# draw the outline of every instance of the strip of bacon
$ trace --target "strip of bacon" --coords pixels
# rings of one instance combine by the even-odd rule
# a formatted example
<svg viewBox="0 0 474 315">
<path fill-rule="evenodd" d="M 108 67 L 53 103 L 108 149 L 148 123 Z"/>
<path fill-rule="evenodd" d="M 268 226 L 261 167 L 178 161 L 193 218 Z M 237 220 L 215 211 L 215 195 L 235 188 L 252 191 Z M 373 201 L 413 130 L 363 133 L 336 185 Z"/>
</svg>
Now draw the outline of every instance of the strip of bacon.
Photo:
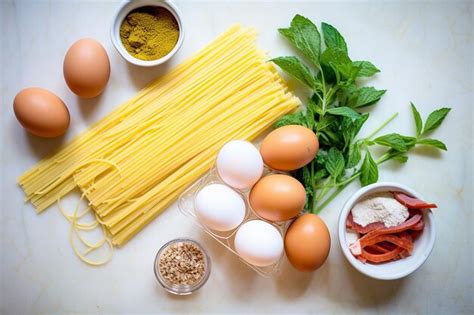
<svg viewBox="0 0 474 315">
<path fill-rule="evenodd" d="M 419 222 L 412 227 L 411 230 L 418 231 L 422 231 L 424 228 L 424 224 L 425 226 L 424 221 L 422 217 Z"/>
<path fill-rule="evenodd" d="M 410 216 L 411 216 L 408 220 L 397 226 L 388 228 L 381 222 L 377 222 L 371 223 L 364 227 L 354 222 L 353 217 L 350 211 L 346 221 L 346 227 L 355 231 L 361 234 L 366 234 L 373 231 L 378 230 L 386 230 L 390 231 L 389 229 L 405 226 L 409 221 L 411 223 L 410 219 L 418 215 L 422 219 L 422 214 L 419 210 L 410 211 Z M 422 230 L 424 226 L 424 223 L 420 223 L 420 224 L 416 226 L 415 230 L 418 229 Z M 392 232 L 387 232 L 390 233 Z"/>
<path fill-rule="evenodd" d="M 353 220 L 352 210 L 351 210 L 348 215 L 347 219 L 346 220 L 346 228 L 351 229 L 353 228 L 353 224 L 355 223 Z"/>
<path fill-rule="evenodd" d="M 401 252 L 399 256 L 400 256 L 399 259 L 401 258 L 405 258 L 411 255 L 408 251 L 405 250 Z"/>
<path fill-rule="evenodd" d="M 372 254 L 368 252 L 364 249 L 361 254 L 361 255 L 365 260 L 370 262 L 373 263 L 380 263 L 389 261 L 397 258 L 404 250 L 403 248 L 399 247 L 398 247 L 393 250 L 389 252 L 381 254 Z"/>
<path fill-rule="evenodd" d="M 402 204 L 411 209 L 420 209 L 437 208 L 437 205 L 433 203 L 428 203 L 424 201 L 408 196 L 406 194 L 399 192 L 393 192 L 394 198 Z"/>
<path fill-rule="evenodd" d="M 384 247 L 379 245 L 380 244 L 375 244 L 367 246 L 364 249 L 370 253 L 379 254 L 390 252 L 390 250 Z"/>
<path fill-rule="evenodd" d="M 416 214 L 411 218 L 406 221 L 402 224 L 394 227 L 387 228 L 375 230 L 368 233 L 354 243 L 348 247 L 355 256 L 360 255 L 364 246 L 375 244 L 387 240 L 382 237 L 381 239 L 379 236 L 388 234 L 392 234 L 401 232 L 410 229 L 417 224 L 422 217 L 421 214 Z"/>
<path fill-rule="evenodd" d="M 375 236 L 377 236 L 383 234 L 388 234 L 397 233 L 411 229 L 414 226 L 422 219 L 422 215 L 420 214 L 415 214 L 415 215 L 399 225 L 387 228 L 378 229 L 370 232 L 363 236 L 361 239 L 368 238 Z"/>
<path fill-rule="evenodd" d="M 366 260 L 365 258 L 361 256 L 357 256 L 356 258 L 360 261 L 365 264 L 367 262 L 367 258 Z"/>
<path fill-rule="evenodd" d="M 408 253 L 408 255 L 411 255 L 414 246 L 413 239 L 409 231 L 404 231 L 400 233 L 400 238 L 406 241 L 409 246 L 404 248 Z"/>
<path fill-rule="evenodd" d="M 405 232 L 401 232 L 399 237 L 394 235 L 380 235 L 379 237 L 386 240 L 376 244 L 364 246 L 360 243 L 361 251 L 360 255 L 356 256 L 358 259 L 364 263 L 368 262 L 375 263 L 379 263 L 386 262 L 392 260 L 397 260 L 410 255 L 413 245 L 412 238 L 408 232 L 404 231 Z M 395 243 L 397 245 L 394 249 L 389 250 L 379 244 L 386 241 Z"/>
<path fill-rule="evenodd" d="M 414 240 L 418 238 L 422 234 L 423 230 L 418 230 L 420 231 L 415 230 L 411 230 L 410 232 L 411 235 Z"/>
<path fill-rule="evenodd" d="M 378 244 L 378 245 L 384 248 L 389 251 L 390 251 L 396 248 L 398 246 L 389 242 L 384 241 L 379 243 Z"/>
<path fill-rule="evenodd" d="M 400 237 L 393 234 L 374 234 L 370 235 L 370 233 L 355 241 L 357 242 L 350 245 L 349 248 L 353 255 L 356 256 L 361 255 L 363 249 L 367 246 L 376 244 L 385 241 L 389 242 L 405 249 L 411 252 L 413 248 L 413 242 L 411 237 L 404 235 Z"/>
<path fill-rule="evenodd" d="M 346 223 L 346 227 L 355 231 L 361 234 L 365 234 L 373 230 L 385 228 L 385 225 L 381 222 L 374 222 L 369 224 L 365 226 L 362 226 L 357 223 L 353 220 L 352 212 L 350 212 L 347 218 Z"/>
</svg>

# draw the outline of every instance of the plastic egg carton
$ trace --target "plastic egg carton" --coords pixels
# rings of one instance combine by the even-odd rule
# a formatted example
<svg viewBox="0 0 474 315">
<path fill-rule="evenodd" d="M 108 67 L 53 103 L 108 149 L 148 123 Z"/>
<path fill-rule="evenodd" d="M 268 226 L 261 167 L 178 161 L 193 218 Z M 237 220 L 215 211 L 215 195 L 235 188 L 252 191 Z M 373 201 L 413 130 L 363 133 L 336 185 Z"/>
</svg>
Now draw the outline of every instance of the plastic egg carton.
<svg viewBox="0 0 474 315">
<path fill-rule="evenodd" d="M 257 219 L 264 221 L 276 227 L 284 240 L 285 233 L 292 220 L 280 222 L 274 222 L 264 219 L 256 214 L 250 205 L 249 200 L 250 189 L 242 190 L 236 189 L 228 185 L 222 180 L 218 174 L 216 167 L 213 167 L 206 175 L 189 187 L 182 193 L 178 200 L 178 206 L 181 212 L 185 215 L 192 218 L 194 222 L 198 225 L 208 234 L 240 258 L 240 260 L 261 275 L 265 277 L 269 277 L 279 273 L 281 262 L 285 254 L 283 250 L 282 255 L 278 261 L 271 265 L 262 267 L 251 264 L 244 260 L 236 251 L 234 245 L 234 241 L 235 235 L 240 226 L 249 221 Z M 246 211 L 244 219 L 239 226 L 232 230 L 223 232 L 210 229 L 199 222 L 195 210 L 194 201 L 199 191 L 206 186 L 211 184 L 223 184 L 234 190 L 242 196 L 246 207 Z M 285 173 L 272 170 L 265 166 L 262 177 L 272 174 L 287 174 Z"/>
</svg>

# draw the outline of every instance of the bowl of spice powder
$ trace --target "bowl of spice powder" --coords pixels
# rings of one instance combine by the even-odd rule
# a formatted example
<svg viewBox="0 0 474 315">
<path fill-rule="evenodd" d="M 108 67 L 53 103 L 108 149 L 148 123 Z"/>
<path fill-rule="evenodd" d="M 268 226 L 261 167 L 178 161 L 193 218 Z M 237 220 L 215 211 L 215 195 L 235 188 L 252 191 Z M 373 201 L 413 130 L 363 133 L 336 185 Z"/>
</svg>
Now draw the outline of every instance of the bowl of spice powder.
<svg viewBox="0 0 474 315">
<path fill-rule="evenodd" d="M 148 0 L 135 0 L 133 1 L 125 1 L 118 10 L 111 29 L 111 36 L 114 46 L 124 59 L 133 64 L 140 66 L 155 66 L 163 63 L 170 59 L 177 51 L 182 44 L 184 37 L 184 32 L 182 24 L 180 12 L 174 4 L 168 1 Z"/>
<path fill-rule="evenodd" d="M 202 287 L 209 278 L 211 266 L 210 259 L 205 250 L 198 242 L 190 239 L 179 238 L 168 242 L 161 247 L 156 256 L 154 263 L 154 270 L 157 280 L 164 289 L 171 293 L 179 295 L 188 295 Z"/>
</svg>

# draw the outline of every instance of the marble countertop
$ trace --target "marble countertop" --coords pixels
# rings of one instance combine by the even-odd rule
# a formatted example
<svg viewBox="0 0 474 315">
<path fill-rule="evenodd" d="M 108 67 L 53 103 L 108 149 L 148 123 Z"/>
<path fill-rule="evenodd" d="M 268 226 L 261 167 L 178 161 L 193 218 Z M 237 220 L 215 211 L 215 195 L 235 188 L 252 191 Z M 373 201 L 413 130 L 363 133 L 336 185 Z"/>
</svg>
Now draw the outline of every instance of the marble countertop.
<svg viewBox="0 0 474 315">
<path fill-rule="evenodd" d="M 472 182 L 473 140 L 473 5 L 471 1 L 461 2 L 316 2 L 310 1 L 280 2 L 175 1 L 183 13 L 186 29 L 186 37 L 182 48 L 170 62 L 162 67 L 145 69 L 129 65 L 115 51 L 109 38 L 109 29 L 118 1 L 15 1 L 0 1 L 1 48 L 0 167 L 1 186 L 0 191 L 0 314 L 42 313 L 312 313 L 474 313 Z M 235 22 L 256 27 L 259 33 L 258 45 L 274 56 L 293 53 L 275 29 L 288 25 L 295 13 L 300 13 L 317 22 L 325 21 L 336 26 L 345 35 L 352 59 L 369 59 L 383 71 L 369 82 L 388 91 L 381 102 L 371 110 L 371 118 L 361 133 L 366 133 L 392 113 L 399 112 L 399 117 L 385 130 L 409 133 L 414 131 L 409 102 L 413 100 L 424 117 L 435 108 L 445 106 L 453 108 L 443 126 L 432 135 L 448 144 L 449 152 L 438 153 L 428 150 L 415 150 L 406 165 L 386 164 L 381 169 L 380 180 L 405 183 L 439 205 L 435 214 L 437 240 L 430 258 L 415 274 L 397 281 L 378 281 L 363 276 L 347 263 L 339 247 L 336 228 L 339 212 L 346 199 L 357 190 L 359 184 L 353 183 L 320 214 L 328 224 L 332 239 L 330 256 L 324 266 L 314 273 L 299 273 L 285 261 L 280 275 L 271 279 L 262 278 L 200 230 L 173 205 L 123 248 L 116 251 L 112 261 L 105 266 L 97 268 L 86 266 L 74 254 L 68 242 L 69 225 L 54 206 L 38 216 L 30 205 L 23 202 L 23 193 L 16 184 L 16 178 L 42 158 L 133 95 L 149 81 L 186 58 Z M 197 294 L 179 298 L 165 293 L 155 280 L 152 268 L 154 256 L 162 243 L 180 236 L 194 237 L 208 248 L 214 267 L 208 282 Z M 86 35 L 102 42 L 110 56 L 112 71 L 108 87 L 101 97 L 90 100 L 80 100 L 68 90 L 62 75 L 63 55 L 73 42 Z M 57 139 L 41 139 L 27 135 L 13 116 L 12 101 L 19 89 L 29 86 L 39 86 L 52 90 L 68 104 L 72 119 L 67 136 Z"/>
</svg>

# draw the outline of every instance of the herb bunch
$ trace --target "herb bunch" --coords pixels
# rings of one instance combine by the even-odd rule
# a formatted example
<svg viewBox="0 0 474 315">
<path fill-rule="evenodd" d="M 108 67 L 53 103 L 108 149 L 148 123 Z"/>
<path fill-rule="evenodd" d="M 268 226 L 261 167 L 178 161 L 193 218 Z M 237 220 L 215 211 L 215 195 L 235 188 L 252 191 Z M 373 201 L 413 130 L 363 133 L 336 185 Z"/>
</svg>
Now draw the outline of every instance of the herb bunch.
<svg viewBox="0 0 474 315">
<path fill-rule="evenodd" d="M 361 108 L 376 104 L 387 91 L 377 89 L 371 86 L 361 86 L 356 82 L 358 78 L 372 76 L 381 71 L 369 61 L 353 61 L 349 58 L 347 45 L 343 37 L 336 28 L 326 23 L 320 24 L 325 47 L 324 51 L 320 33 L 314 23 L 299 14 L 293 18 L 290 28 L 279 28 L 279 33 L 292 43 L 305 58 L 307 63 L 294 56 L 279 57 L 271 60 L 285 72 L 311 89 L 313 93 L 307 102 L 305 112 L 301 111 L 284 116 L 274 126 L 279 127 L 286 125 L 302 125 L 315 131 L 320 143 L 320 149 L 314 160 L 293 175 L 305 185 L 307 197 L 306 209 L 313 213 L 318 213 L 330 202 L 350 183 L 358 178 L 362 186 L 377 182 L 379 175 L 378 165 L 393 159 L 404 164 L 408 159 L 407 153 L 417 145 L 426 145 L 442 150 L 447 150 L 446 145 L 439 140 L 427 137 L 429 133 L 439 127 L 451 108 L 441 108 L 432 112 L 423 124 L 420 114 L 412 102 L 411 106 L 416 128 L 416 134 L 412 136 L 391 133 L 376 137 L 379 132 L 399 114 L 393 114 L 375 130 L 364 138 L 356 138 L 362 126 L 369 119 L 369 114 L 358 112 Z M 385 146 L 385 152 L 376 159 L 369 149 L 374 146 Z"/>
</svg>

